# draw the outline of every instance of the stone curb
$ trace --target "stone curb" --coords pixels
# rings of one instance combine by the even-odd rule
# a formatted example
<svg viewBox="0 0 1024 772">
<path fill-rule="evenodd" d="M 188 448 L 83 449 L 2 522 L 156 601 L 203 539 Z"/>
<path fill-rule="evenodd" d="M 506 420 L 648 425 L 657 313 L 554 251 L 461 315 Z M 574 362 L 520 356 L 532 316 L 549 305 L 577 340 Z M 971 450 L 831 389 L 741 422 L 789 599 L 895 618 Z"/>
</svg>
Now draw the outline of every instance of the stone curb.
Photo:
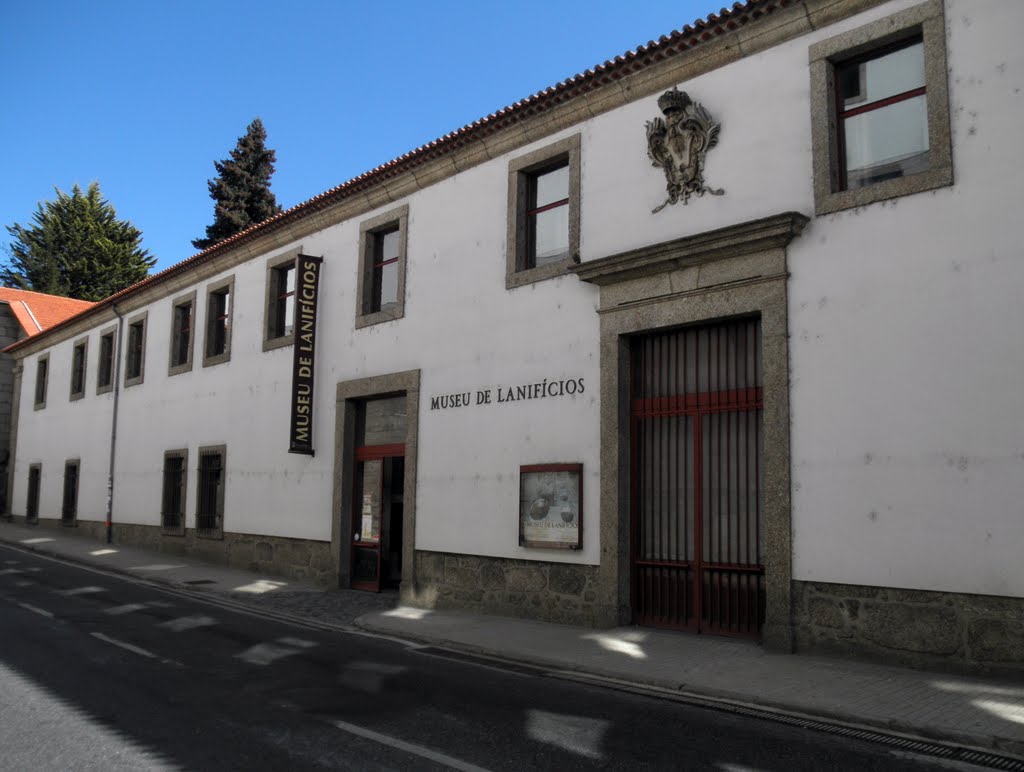
<svg viewBox="0 0 1024 772">
<path fill-rule="evenodd" d="M 620 673 L 574 661 L 561 661 L 540 657 L 528 659 L 500 647 L 466 643 L 424 633 L 404 632 L 400 636 L 406 639 L 473 655 L 484 656 L 541 669 L 591 676 L 612 688 L 625 687 L 662 691 L 673 697 L 745 707 L 792 717 L 816 719 L 861 729 L 985 751 L 993 751 L 1018 757 L 1024 762 L 1024 743 L 1003 737 L 962 733 L 939 732 L 931 728 L 910 722 L 873 720 L 869 717 L 832 710 L 818 709 L 808 712 L 808 708 L 771 700 L 759 700 L 747 694 L 691 685 L 654 678 L 625 677 Z M 400 635 L 385 625 L 375 625 L 369 614 L 354 619 L 356 628 L 391 637 Z"/>
</svg>

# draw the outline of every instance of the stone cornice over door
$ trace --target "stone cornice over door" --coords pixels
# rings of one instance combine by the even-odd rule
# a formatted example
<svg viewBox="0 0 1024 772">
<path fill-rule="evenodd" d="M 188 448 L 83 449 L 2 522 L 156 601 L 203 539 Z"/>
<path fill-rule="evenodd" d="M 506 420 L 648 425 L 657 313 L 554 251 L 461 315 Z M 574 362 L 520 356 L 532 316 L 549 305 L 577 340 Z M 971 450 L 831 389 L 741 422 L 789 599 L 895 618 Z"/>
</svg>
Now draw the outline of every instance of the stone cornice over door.
<svg viewBox="0 0 1024 772">
<path fill-rule="evenodd" d="M 603 556 L 599 575 L 600 595 L 615 600 L 619 618 L 604 620 L 611 625 L 631 622 L 630 557 L 629 337 L 656 330 L 746 316 L 761 318 L 763 377 L 763 499 L 766 608 L 762 639 L 767 648 L 778 651 L 792 651 L 791 581 L 792 577 L 787 280 L 786 247 L 806 226 L 809 218 L 799 213 L 789 212 L 590 261 L 570 268 L 583 280 L 600 286 L 601 378 L 601 544 L 610 546 Z"/>
</svg>

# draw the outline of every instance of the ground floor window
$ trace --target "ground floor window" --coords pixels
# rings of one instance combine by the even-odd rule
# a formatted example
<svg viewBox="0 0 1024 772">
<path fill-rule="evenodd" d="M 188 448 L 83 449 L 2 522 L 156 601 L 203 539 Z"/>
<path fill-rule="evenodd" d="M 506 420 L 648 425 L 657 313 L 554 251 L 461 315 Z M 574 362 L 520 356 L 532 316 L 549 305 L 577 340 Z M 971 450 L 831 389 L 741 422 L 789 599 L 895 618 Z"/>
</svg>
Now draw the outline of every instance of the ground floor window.
<svg viewBox="0 0 1024 772">
<path fill-rule="evenodd" d="M 41 465 L 34 464 L 29 467 L 28 486 L 26 504 L 26 520 L 30 523 L 38 523 L 40 490 L 41 476 Z"/>
<path fill-rule="evenodd" d="M 199 448 L 199 460 L 197 476 L 196 532 L 198 536 L 213 538 L 223 538 L 223 531 L 226 446 Z"/>
<path fill-rule="evenodd" d="M 187 477 L 187 451 L 183 450 L 167 451 L 164 456 L 161 521 L 164 532 L 179 535 L 184 533 L 185 521 L 185 489 Z"/>
<path fill-rule="evenodd" d="M 70 460 L 65 463 L 62 509 L 62 524 L 67 525 L 75 525 L 77 516 L 77 506 L 79 482 L 79 460 Z"/>
</svg>

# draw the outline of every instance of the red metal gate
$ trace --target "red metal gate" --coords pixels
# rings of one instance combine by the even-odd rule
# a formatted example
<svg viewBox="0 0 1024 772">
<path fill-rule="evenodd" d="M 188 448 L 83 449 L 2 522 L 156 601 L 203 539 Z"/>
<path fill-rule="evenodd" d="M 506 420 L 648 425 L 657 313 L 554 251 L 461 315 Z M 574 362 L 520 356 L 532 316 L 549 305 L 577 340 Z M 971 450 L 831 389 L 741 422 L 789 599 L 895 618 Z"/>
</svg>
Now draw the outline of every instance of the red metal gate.
<svg viewBox="0 0 1024 772">
<path fill-rule="evenodd" d="M 759 319 L 744 319 L 712 326 L 693 327 L 636 338 L 631 350 L 631 402 L 632 600 L 635 623 L 718 634 L 759 637 L 765 608 L 761 497 L 761 417 L 762 409 L 761 336 Z"/>
</svg>

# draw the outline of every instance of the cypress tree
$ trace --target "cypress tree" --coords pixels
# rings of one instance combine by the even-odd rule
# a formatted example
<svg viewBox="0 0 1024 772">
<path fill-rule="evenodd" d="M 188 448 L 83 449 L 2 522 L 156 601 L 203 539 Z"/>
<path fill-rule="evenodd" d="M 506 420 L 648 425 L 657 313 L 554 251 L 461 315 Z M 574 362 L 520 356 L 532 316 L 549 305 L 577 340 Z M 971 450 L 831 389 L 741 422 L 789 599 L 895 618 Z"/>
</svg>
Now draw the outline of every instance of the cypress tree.
<svg viewBox="0 0 1024 772">
<path fill-rule="evenodd" d="M 230 158 L 214 162 L 218 177 L 208 181 L 209 194 L 214 201 L 214 222 L 206 227 L 206 236 L 192 241 L 193 247 L 203 250 L 260 222 L 282 211 L 270 189 L 270 179 L 274 171 L 276 152 L 265 145 L 267 135 L 261 120 L 257 117 L 247 128 L 245 135 L 239 138 L 235 149 L 231 151 Z"/>
<path fill-rule="evenodd" d="M 4 286 L 93 301 L 99 301 L 145 278 L 156 260 L 140 247 L 142 233 L 128 221 L 118 219 L 114 207 L 103 198 L 98 183 L 93 181 L 84 193 L 76 183 L 69 194 L 55 187 L 56 200 L 39 203 L 31 227 L 25 227 L 17 223 L 6 227 L 13 240 L 7 248 L 8 262 L 0 271 L 0 281 Z"/>
</svg>

